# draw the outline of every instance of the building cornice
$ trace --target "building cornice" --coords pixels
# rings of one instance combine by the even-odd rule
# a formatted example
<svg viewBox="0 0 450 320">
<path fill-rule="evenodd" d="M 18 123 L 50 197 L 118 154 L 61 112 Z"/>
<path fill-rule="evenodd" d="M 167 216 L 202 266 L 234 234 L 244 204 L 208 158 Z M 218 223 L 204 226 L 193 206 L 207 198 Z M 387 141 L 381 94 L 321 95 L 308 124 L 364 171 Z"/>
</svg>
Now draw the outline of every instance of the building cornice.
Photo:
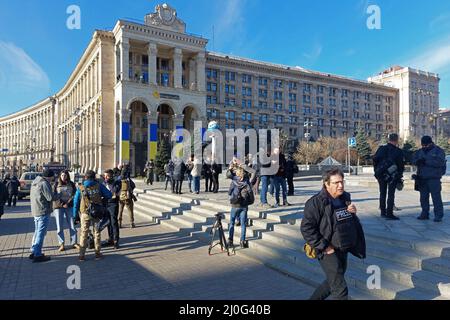
<svg viewBox="0 0 450 320">
<path fill-rule="evenodd" d="M 156 27 L 149 26 L 125 20 L 119 20 L 116 24 L 112 32 L 116 37 L 120 31 L 124 30 L 128 32 L 139 34 L 145 34 L 152 38 L 159 38 L 164 40 L 168 40 L 172 42 L 177 42 L 188 45 L 196 47 L 200 47 L 204 48 L 207 44 L 208 40 L 200 36 L 190 34 L 186 33 L 181 33 L 177 32 Z"/>
<path fill-rule="evenodd" d="M 263 72 L 269 74 L 275 73 L 281 77 L 290 77 L 297 80 L 299 76 L 311 81 L 320 81 L 326 83 L 334 82 L 337 85 L 342 85 L 343 82 L 350 85 L 370 88 L 371 90 L 375 89 L 379 89 L 383 91 L 390 91 L 393 93 L 397 93 L 399 89 L 397 89 L 380 84 L 373 83 L 362 80 L 357 80 L 340 76 L 308 70 L 300 67 L 292 67 L 279 64 L 275 64 L 248 59 L 237 57 L 232 57 L 230 56 L 212 52 L 207 52 L 207 63 L 209 62 L 226 66 L 232 66 L 238 69 L 246 68 L 258 72 Z"/>
</svg>

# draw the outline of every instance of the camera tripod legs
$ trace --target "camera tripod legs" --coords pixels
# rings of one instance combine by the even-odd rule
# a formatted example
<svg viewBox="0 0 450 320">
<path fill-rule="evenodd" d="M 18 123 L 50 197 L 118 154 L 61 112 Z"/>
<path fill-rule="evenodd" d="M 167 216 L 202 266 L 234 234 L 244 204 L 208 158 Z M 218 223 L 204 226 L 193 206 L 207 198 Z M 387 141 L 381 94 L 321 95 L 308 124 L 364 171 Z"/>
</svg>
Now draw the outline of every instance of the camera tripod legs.
<svg viewBox="0 0 450 320">
<path fill-rule="evenodd" d="M 222 252 L 226 250 L 229 257 L 231 255 L 230 250 L 231 249 L 234 254 L 235 254 L 235 248 L 233 244 L 231 248 L 228 246 L 223 228 L 221 221 L 216 221 L 210 233 L 212 235 L 210 245 L 208 250 L 208 254 L 211 255 L 211 252 L 213 248 L 219 245 L 220 245 L 221 249 Z M 219 236 L 219 240 L 218 242 L 214 244 L 215 237 L 217 232 Z"/>
</svg>

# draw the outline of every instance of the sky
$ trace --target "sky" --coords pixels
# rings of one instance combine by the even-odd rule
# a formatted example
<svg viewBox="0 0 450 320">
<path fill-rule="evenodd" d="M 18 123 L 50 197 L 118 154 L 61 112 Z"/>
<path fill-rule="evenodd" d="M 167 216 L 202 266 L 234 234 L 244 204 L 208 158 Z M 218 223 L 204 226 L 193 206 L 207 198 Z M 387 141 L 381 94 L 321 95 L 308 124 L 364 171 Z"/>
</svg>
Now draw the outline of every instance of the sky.
<svg viewBox="0 0 450 320">
<path fill-rule="evenodd" d="M 450 108 L 450 0 L 411 1 L 407 0 L 323 0 L 319 1 L 299 0 L 174 0 L 166 2 L 177 10 L 178 17 L 186 23 L 188 32 L 209 39 L 207 50 L 263 61 L 293 66 L 365 80 L 393 65 L 407 66 L 440 74 L 440 106 Z M 154 12 L 154 7 L 164 1 L 136 0 L 70 0 L 24 0 L 18 1 L 0 0 L 0 116 L 12 113 L 30 106 L 60 90 L 68 79 L 90 41 L 95 30 L 112 30 L 118 19 L 143 21 L 145 14 Z M 80 29 L 70 30 L 66 24 L 71 14 L 66 12 L 70 5 L 78 5 L 81 14 Z M 368 29 L 367 20 L 373 21 L 373 11 L 367 12 L 367 8 L 373 5 L 379 6 L 380 29 Z"/>
</svg>

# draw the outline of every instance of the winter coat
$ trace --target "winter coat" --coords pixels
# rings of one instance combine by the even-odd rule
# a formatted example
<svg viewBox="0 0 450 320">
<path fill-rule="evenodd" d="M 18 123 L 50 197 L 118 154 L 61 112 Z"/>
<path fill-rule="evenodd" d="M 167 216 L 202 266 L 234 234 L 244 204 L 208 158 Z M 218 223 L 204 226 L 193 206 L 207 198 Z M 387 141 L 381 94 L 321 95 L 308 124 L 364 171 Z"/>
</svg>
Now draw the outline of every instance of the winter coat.
<svg viewBox="0 0 450 320">
<path fill-rule="evenodd" d="M 324 188 L 322 191 L 308 200 L 305 205 L 304 214 L 301 224 L 301 232 L 306 242 L 315 249 L 319 258 L 323 257 L 324 251 L 330 244 L 335 230 L 333 230 L 333 217 L 334 213 L 328 193 Z M 348 251 L 355 256 L 362 259 L 366 258 L 366 244 L 363 229 L 358 217 L 354 214 L 357 236 L 357 242 L 356 246 Z M 351 201 L 350 193 L 344 192 L 344 194 L 340 197 L 343 202 L 347 202 Z"/>
<path fill-rule="evenodd" d="M 53 192 L 51 184 L 44 178 L 39 175 L 32 183 L 30 192 L 31 204 L 31 209 L 33 217 L 38 217 L 53 213 L 52 212 L 53 210 L 52 202 L 60 199 L 60 195 L 57 195 Z"/>
<path fill-rule="evenodd" d="M 71 180 L 68 184 L 63 184 L 58 181 L 54 186 L 53 191 L 56 194 L 60 195 L 60 199 L 56 201 L 54 201 L 53 206 L 54 209 L 59 209 L 63 208 L 63 206 L 67 204 L 69 208 L 73 208 L 73 203 L 74 197 L 76 193 L 76 186 Z"/>
<path fill-rule="evenodd" d="M 446 161 L 445 152 L 438 146 L 434 145 L 431 150 L 425 151 L 423 148 L 415 152 L 413 156 L 412 163 L 417 166 L 417 174 L 419 178 L 424 180 L 429 179 L 441 179 L 446 172 Z"/>
</svg>

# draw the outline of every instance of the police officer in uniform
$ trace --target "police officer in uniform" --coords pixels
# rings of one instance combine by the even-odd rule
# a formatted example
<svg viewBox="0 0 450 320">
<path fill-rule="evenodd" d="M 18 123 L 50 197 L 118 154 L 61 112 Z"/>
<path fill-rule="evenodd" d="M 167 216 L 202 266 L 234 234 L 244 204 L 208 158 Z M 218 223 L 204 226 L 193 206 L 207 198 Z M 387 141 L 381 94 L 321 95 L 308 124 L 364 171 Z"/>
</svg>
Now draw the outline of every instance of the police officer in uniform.
<svg viewBox="0 0 450 320">
<path fill-rule="evenodd" d="M 347 267 L 348 252 L 363 260 L 366 255 L 365 239 L 362 227 L 356 214 L 357 210 L 355 205 L 351 203 L 350 194 L 344 191 L 344 174 L 339 168 L 333 168 L 324 173 L 322 191 L 307 201 L 305 205 L 304 214 L 301 225 L 301 232 L 307 244 L 314 252 L 326 276 L 326 280 L 318 287 L 310 298 L 312 300 L 323 300 L 329 297 L 334 300 L 348 300 L 348 290 L 345 278 L 345 274 Z"/>
<path fill-rule="evenodd" d="M 418 189 L 420 192 L 420 201 L 422 210 L 421 215 L 417 218 L 420 220 L 428 220 L 429 218 L 430 205 L 429 201 L 430 193 L 433 201 L 435 221 L 433 222 L 442 222 L 444 214 L 444 210 L 441 193 L 442 188 L 441 183 L 441 178 L 446 172 L 446 165 L 445 152 L 439 147 L 434 144 L 431 137 L 425 135 L 421 140 L 422 148 L 414 153 L 412 163 L 417 166 L 417 178 Z"/>
<path fill-rule="evenodd" d="M 388 135 L 388 144 L 381 146 L 377 151 L 373 158 L 374 170 L 376 179 L 378 180 L 380 193 L 380 203 L 381 217 L 391 220 L 398 220 L 400 219 L 393 214 L 395 198 L 395 193 L 398 183 L 402 180 L 404 169 L 404 156 L 402 150 L 398 147 L 399 137 L 396 133 Z M 387 197 L 387 205 L 386 202 L 386 195 Z"/>
</svg>

